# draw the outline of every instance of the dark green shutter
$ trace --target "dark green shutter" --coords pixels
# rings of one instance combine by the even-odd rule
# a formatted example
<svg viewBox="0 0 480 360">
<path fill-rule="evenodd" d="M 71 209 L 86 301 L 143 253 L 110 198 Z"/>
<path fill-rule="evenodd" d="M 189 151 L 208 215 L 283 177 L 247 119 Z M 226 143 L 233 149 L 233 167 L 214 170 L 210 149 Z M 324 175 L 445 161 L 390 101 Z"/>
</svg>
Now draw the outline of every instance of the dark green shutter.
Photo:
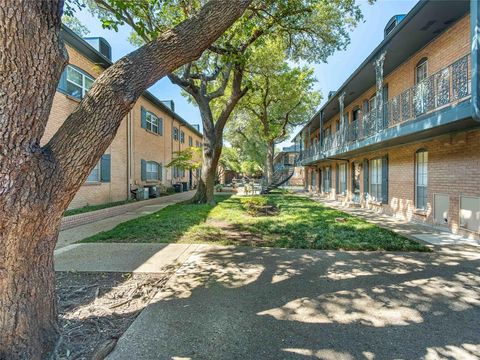
<svg viewBox="0 0 480 360">
<path fill-rule="evenodd" d="M 161 163 L 159 164 L 158 165 L 158 178 L 161 182 L 162 181 L 163 175 L 163 168 Z"/>
<path fill-rule="evenodd" d="M 387 204 L 388 204 L 388 156 L 384 156 L 382 159 L 382 203 Z"/>
<path fill-rule="evenodd" d="M 158 122 L 158 134 L 162 136 L 163 136 L 163 118 L 157 118 L 159 119 Z"/>
<path fill-rule="evenodd" d="M 141 107 L 141 128 L 146 128 L 146 111 L 144 107 Z"/>
<path fill-rule="evenodd" d="M 340 193 L 339 188 L 339 164 L 336 164 L 336 185 L 335 183 L 336 189 L 336 193 L 338 194 Z"/>
<path fill-rule="evenodd" d="M 61 75 L 60 80 L 58 85 L 58 89 L 61 91 L 66 92 L 67 84 L 67 65 L 64 69 Z"/>
<path fill-rule="evenodd" d="M 141 179 L 142 181 L 146 181 L 146 161 L 142 159 L 141 162 Z"/>
<path fill-rule="evenodd" d="M 109 154 L 104 154 L 101 159 L 100 169 L 101 171 L 101 182 L 110 182 L 111 178 L 111 155 Z"/>
<path fill-rule="evenodd" d="M 364 195 L 365 199 L 367 199 L 369 191 L 369 163 L 367 159 L 364 159 L 363 164 L 364 185 Z"/>
</svg>

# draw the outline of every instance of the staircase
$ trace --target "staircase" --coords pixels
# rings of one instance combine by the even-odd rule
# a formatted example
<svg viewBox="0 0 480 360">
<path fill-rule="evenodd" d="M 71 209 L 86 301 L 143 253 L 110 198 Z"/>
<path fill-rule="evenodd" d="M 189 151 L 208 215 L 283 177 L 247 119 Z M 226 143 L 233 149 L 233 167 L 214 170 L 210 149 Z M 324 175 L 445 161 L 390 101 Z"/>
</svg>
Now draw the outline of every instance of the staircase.
<svg viewBox="0 0 480 360">
<path fill-rule="evenodd" d="M 292 165 L 285 165 L 280 168 L 277 169 L 273 174 L 271 183 L 265 185 L 262 191 L 263 194 L 267 194 L 272 190 L 281 186 L 284 184 L 293 176 L 294 172 L 294 166 Z"/>
</svg>

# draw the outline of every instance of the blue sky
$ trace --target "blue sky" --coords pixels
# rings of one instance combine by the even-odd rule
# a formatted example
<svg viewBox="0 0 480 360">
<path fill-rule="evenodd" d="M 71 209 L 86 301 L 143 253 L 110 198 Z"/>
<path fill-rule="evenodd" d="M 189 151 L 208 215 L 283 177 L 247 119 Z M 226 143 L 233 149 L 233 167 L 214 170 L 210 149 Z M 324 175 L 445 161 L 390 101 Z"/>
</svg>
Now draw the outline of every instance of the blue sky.
<svg viewBox="0 0 480 360">
<path fill-rule="evenodd" d="M 364 22 L 358 25 L 351 33 L 351 42 L 345 51 L 338 52 L 327 59 L 327 63 L 311 64 L 315 71 L 315 75 L 318 81 L 317 88 L 322 93 L 324 102 L 330 90 L 336 90 L 373 50 L 382 40 L 384 26 L 393 15 L 408 13 L 418 0 L 377 0 L 372 6 L 365 0 L 359 1 L 364 17 Z M 75 14 L 79 19 L 90 31 L 89 36 L 102 36 L 112 45 L 112 56 L 114 61 L 135 49 L 128 41 L 130 30 L 127 26 L 121 27 L 118 32 L 103 29 L 99 21 L 86 11 Z M 175 100 L 176 112 L 192 124 L 201 124 L 199 111 L 195 105 L 188 102 L 182 95 L 179 87 L 170 83 L 169 79 L 163 78 L 149 90 L 161 100 Z M 291 141 L 287 141 L 280 146 L 287 146 Z"/>
</svg>

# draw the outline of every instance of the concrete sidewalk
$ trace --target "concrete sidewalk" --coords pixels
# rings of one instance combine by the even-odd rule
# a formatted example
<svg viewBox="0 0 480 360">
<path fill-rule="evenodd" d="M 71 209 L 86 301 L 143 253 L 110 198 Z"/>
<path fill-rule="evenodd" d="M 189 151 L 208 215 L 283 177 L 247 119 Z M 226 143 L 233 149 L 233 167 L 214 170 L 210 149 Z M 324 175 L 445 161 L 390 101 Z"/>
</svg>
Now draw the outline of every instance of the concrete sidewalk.
<svg viewBox="0 0 480 360">
<path fill-rule="evenodd" d="M 55 271 L 62 271 L 89 272 L 110 272 L 133 273 L 163 273 L 167 267 L 178 266 L 184 262 L 199 246 L 198 244 L 161 244 L 139 243 L 85 243 L 83 244 L 75 244 L 64 247 L 55 251 Z"/>
<path fill-rule="evenodd" d="M 112 229 L 119 224 L 129 220 L 153 213 L 161 209 L 173 204 L 191 199 L 194 195 L 194 191 L 181 193 L 145 201 L 142 206 L 142 202 L 117 206 L 115 211 L 115 215 L 77 226 L 60 232 L 56 248 L 58 249 L 77 242 L 83 239 L 103 231 L 107 231 Z M 86 213 L 86 215 L 91 215 L 91 213 Z"/>
<path fill-rule="evenodd" d="M 356 208 L 344 206 L 339 202 L 334 200 L 329 200 L 317 195 L 307 194 L 302 194 L 298 196 L 304 196 L 321 203 L 329 207 L 334 208 L 358 217 L 370 222 L 421 242 L 437 246 L 452 245 L 463 245 L 480 246 L 480 239 L 471 238 L 471 239 L 450 233 L 450 232 L 439 229 L 432 226 L 404 221 L 385 214 L 379 214 L 363 208 Z"/>
<path fill-rule="evenodd" d="M 469 248 L 447 247 L 431 253 L 350 252 L 220 247 L 202 245 L 196 249 L 168 281 L 164 288 L 138 317 L 120 339 L 107 360 L 206 359 L 276 360 L 281 359 L 389 359 L 394 358 L 417 359 L 437 359 L 441 358 L 476 359 L 480 357 L 480 253 Z"/>
</svg>

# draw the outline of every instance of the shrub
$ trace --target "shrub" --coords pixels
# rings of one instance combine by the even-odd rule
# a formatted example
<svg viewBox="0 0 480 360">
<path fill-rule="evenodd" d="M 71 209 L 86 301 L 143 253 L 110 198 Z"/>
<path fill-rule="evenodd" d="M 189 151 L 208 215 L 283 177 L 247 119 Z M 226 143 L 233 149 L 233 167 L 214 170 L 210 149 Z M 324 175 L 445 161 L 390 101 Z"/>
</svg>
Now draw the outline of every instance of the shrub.
<svg viewBox="0 0 480 360">
<path fill-rule="evenodd" d="M 268 206 L 269 204 L 268 198 L 261 196 L 257 196 L 253 197 L 243 198 L 241 200 L 241 204 L 248 214 L 255 216 L 260 215 L 261 212 L 262 214 L 262 207 Z"/>
</svg>

